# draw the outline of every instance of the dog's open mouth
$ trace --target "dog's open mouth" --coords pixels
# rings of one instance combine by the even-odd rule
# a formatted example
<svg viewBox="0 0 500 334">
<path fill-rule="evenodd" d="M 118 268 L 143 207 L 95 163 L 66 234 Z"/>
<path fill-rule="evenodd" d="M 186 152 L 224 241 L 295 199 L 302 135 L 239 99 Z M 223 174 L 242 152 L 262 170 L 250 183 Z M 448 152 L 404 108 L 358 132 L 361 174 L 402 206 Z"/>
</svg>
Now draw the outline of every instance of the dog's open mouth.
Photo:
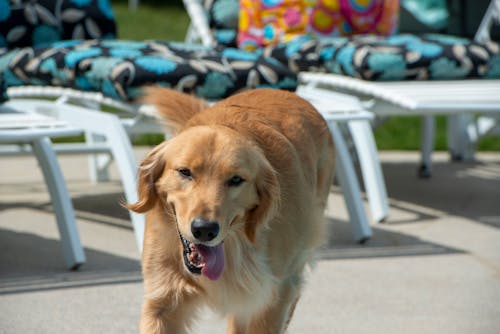
<svg viewBox="0 0 500 334">
<path fill-rule="evenodd" d="M 200 274 L 212 280 L 217 280 L 222 274 L 224 267 L 224 256 L 222 243 L 216 246 L 212 247 L 201 244 L 196 244 L 186 240 L 179 232 L 179 235 L 183 245 L 183 257 L 186 268 L 193 274 Z"/>
</svg>

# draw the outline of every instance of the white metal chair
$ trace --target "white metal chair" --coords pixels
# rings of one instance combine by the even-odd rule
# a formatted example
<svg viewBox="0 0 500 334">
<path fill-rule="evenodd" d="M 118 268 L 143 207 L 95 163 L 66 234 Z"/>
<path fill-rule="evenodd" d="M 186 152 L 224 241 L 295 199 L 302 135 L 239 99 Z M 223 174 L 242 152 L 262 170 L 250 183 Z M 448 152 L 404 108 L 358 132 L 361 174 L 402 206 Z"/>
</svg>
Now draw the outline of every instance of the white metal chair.
<svg viewBox="0 0 500 334">
<path fill-rule="evenodd" d="M 367 111 L 357 98 L 309 85 L 300 85 L 295 93 L 311 102 L 322 115 L 329 124 L 332 135 L 337 146 L 339 157 L 339 164 L 344 165 L 349 173 L 353 173 L 352 177 L 356 180 L 352 158 L 348 151 L 343 133 L 339 127 L 344 126 L 352 139 L 361 171 L 371 213 L 374 221 L 379 222 L 383 221 L 387 218 L 389 211 L 385 182 L 371 125 L 373 114 Z M 351 186 L 342 186 L 343 193 L 353 192 L 357 193 L 360 188 L 357 181 Z M 346 201 L 347 206 L 361 205 L 358 195 Z M 339 181 L 343 183 L 342 179 L 350 180 L 351 176 L 338 175 Z M 351 210 L 351 217 L 356 217 Z M 339 173 L 344 174 L 341 167 Z M 353 201 L 360 202 L 358 203 L 348 203 Z M 346 146 L 345 150 L 340 146 Z"/>
<path fill-rule="evenodd" d="M 395 116 L 418 115 L 423 116 L 423 122 L 421 140 L 421 163 L 418 174 L 422 177 L 430 177 L 432 168 L 432 161 L 431 157 L 434 146 L 435 124 L 435 115 L 448 115 L 448 145 L 452 158 L 460 160 L 471 160 L 474 156 L 475 145 L 480 137 L 490 133 L 498 133 L 500 105 L 500 79 L 482 79 L 411 81 L 393 81 L 383 82 L 367 81 L 342 75 L 305 72 L 299 74 L 300 80 L 304 83 L 320 86 L 356 96 L 362 99 L 366 108 L 377 116 Z M 485 43 L 491 41 L 490 30 L 494 23 L 500 23 L 500 0 L 492 0 L 485 12 L 474 39 L 475 42 Z M 482 116 L 475 117 L 478 114 Z"/>
<path fill-rule="evenodd" d="M 471 160 L 474 156 L 475 147 L 479 138 L 487 134 L 495 134 L 500 135 L 500 115 L 489 113 L 475 118 L 470 114 L 449 117 L 448 132 L 448 146 L 453 158 L 454 157 L 465 160 Z M 500 0 L 491 1 L 475 34 L 474 39 L 476 41 L 484 43 L 491 41 L 490 31 L 494 24 L 498 25 L 500 22 Z"/>
<path fill-rule="evenodd" d="M 364 110 L 357 99 L 341 94 L 319 88 L 307 86 L 299 86 L 296 93 L 313 104 L 327 122 L 335 144 L 337 158 L 336 173 L 338 181 L 342 191 L 351 222 L 355 241 L 362 243 L 370 238 L 373 234 L 363 207 L 359 184 L 348 146 L 340 128 L 341 125 L 346 125 L 352 136 L 360 161 L 363 178 L 371 211 L 375 221 L 383 221 L 387 216 L 389 211 L 386 190 L 377 150 L 370 123 L 373 118 L 372 114 Z"/>
<path fill-rule="evenodd" d="M 20 112 L 3 104 L 0 108 L 0 145 L 27 144 L 31 146 L 33 153 L 36 157 L 42 170 L 47 187 L 51 197 L 52 203 L 58 226 L 65 264 L 69 269 L 74 270 L 85 262 L 85 255 L 80 240 L 72 204 L 55 154 L 49 137 L 64 137 L 80 134 L 81 130 L 72 126 L 65 122 L 37 114 Z"/>
<path fill-rule="evenodd" d="M 432 161 L 431 157 L 434 146 L 435 124 L 435 115 L 448 115 L 448 144 L 452 157 L 461 160 L 471 160 L 474 156 L 475 145 L 480 137 L 490 133 L 498 133 L 500 114 L 500 79 L 463 80 L 401 81 L 379 82 L 367 81 L 335 74 L 313 73 L 304 72 L 299 75 L 302 82 L 327 87 L 354 95 L 364 99 L 364 106 L 378 116 L 394 116 L 417 115 L 423 116 L 423 123 L 421 139 L 421 164 L 419 171 L 420 177 L 430 177 L 432 168 Z M 491 41 L 490 30 L 493 25 L 500 23 L 500 0 L 492 0 L 485 13 L 474 38 L 476 42 L 485 43 Z M 474 114 L 482 115 L 475 119 Z"/>
<path fill-rule="evenodd" d="M 301 73 L 299 78 L 306 82 L 337 89 L 361 96 L 366 96 L 370 98 L 365 104 L 367 109 L 380 116 L 424 115 L 424 122 L 421 145 L 422 163 L 420 169 L 421 176 L 425 177 L 430 176 L 432 163 L 431 159 L 434 143 L 434 115 L 464 115 L 475 113 L 498 114 L 500 110 L 500 80 L 476 80 L 442 81 L 390 82 L 379 82 L 375 83 L 333 74 Z M 476 131 L 474 124 L 469 124 L 469 131 Z M 472 132 L 470 136 L 477 136 Z"/>
<path fill-rule="evenodd" d="M 129 204 L 137 201 L 136 178 L 138 164 L 134 155 L 130 135 L 134 133 L 144 131 L 162 133 L 163 129 L 155 120 L 154 116 L 148 115 L 146 111 L 139 112 L 140 107 L 103 97 L 101 93 L 88 93 L 54 87 L 32 87 L 35 91 L 30 92 L 25 89 L 11 93 L 15 98 L 5 103 L 5 105 L 17 110 L 24 110 L 34 114 L 44 115 L 71 125 L 81 133 L 89 132 L 93 138 L 98 137 L 97 141 L 88 140 L 83 144 L 71 144 L 55 145 L 55 150 L 60 153 L 98 154 L 97 159 L 91 159 L 91 168 L 96 170 L 95 175 L 103 177 L 110 161 L 114 160 L 124 189 L 125 199 Z M 145 216 L 129 211 L 139 251 L 141 252 L 144 229 Z M 119 108 L 123 112 L 127 111 L 131 117 L 121 118 L 112 113 L 100 111 L 102 104 Z M 42 96 L 46 97 L 59 96 L 55 101 L 32 98 L 34 96 Z M 21 98 L 23 94 L 29 95 L 31 98 Z M 0 150 L 0 154 L 10 152 L 5 150 Z M 81 106 L 83 101 L 88 106 Z"/>
</svg>

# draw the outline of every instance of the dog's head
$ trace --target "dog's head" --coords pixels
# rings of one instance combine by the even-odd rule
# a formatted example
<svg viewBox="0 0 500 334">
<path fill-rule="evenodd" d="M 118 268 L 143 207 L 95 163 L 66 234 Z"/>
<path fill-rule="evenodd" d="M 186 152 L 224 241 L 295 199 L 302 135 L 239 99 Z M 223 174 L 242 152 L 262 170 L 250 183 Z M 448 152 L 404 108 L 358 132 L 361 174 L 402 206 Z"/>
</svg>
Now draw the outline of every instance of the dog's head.
<svg viewBox="0 0 500 334">
<path fill-rule="evenodd" d="M 279 185 L 276 173 L 262 152 L 256 145 L 234 130 L 221 126 L 197 126 L 188 128 L 170 140 L 159 145 L 142 162 L 139 173 L 139 201 L 128 207 L 137 212 L 145 212 L 152 209 L 167 210 L 175 219 L 169 223 L 176 224 L 183 248 L 183 256 L 186 267 L 191 273 L 203 274 L 211 279 L 217 279 L 223 271 L 224 259 L 222 244 L 230 234 L 234 233 L 255 243 L 259 226 L 266 223 L 277 209 L 279 198 Z"/>
</svg>

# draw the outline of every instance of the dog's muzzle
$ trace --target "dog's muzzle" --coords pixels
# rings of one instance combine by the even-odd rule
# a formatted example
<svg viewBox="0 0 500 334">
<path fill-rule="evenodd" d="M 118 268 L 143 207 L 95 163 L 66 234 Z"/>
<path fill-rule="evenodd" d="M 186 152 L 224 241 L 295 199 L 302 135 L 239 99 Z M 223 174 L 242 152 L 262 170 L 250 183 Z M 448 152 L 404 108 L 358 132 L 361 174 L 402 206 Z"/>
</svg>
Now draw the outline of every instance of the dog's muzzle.
<svg viewBox="0 0 500 334">
<path fill-rule="evenodd" d="M 224 267 L 224 259 L 223 244 L 221 243 L 213 247 L 191 242 L 185 239 L 179 231 L 179 235 L 183 248 L 183 258 L 185 266 L 189 272 L 198 275 L 202 275 L 212 280 L 217 280 L 222 274 Z"/>
</svg>

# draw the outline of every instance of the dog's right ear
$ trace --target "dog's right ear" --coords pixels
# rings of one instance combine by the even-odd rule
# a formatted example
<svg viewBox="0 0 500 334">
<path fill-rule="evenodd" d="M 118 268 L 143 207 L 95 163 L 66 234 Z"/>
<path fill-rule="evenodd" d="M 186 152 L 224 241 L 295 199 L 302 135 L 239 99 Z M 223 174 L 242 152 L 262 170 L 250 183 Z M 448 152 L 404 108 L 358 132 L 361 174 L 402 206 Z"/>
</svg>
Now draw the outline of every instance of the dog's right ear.
<svg viewBox="0 0 500 334">
<path fill-rule="evenodd" d="M 159 177 L 161 176 L 165 166 L 164 151 L 167 142 L 164 142 L 153 149 L 140 164 L 138 175 L 138 196 L 139 198 L 137 202 L 132 204 L 128 204 L 126 208 L 138 213 L 143 213 L 149 211 L 155 205 L 159 198 L 155 184 Z"/>
</svg>

